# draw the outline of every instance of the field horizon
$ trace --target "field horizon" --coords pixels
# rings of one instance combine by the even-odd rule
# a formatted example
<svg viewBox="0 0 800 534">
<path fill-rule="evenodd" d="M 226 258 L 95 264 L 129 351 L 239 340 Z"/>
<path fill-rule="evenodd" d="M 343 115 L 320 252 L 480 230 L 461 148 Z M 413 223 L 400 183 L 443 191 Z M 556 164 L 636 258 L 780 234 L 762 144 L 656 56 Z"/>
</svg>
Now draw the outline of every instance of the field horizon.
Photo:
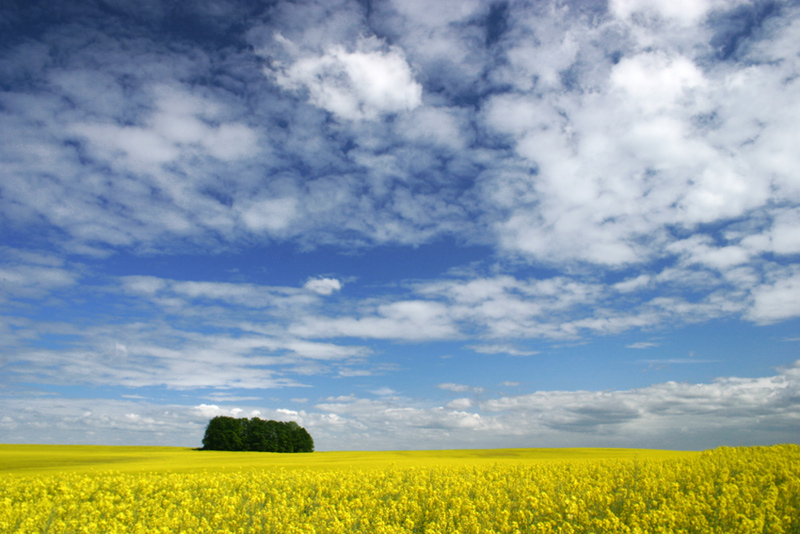
<svg viewBox="0 0 800 534">
<path fill-rule="evenodd" d="M 312 453 L 280 453 L 233 451 L 206 451 L 201 448 L 165 446 L 20 444 L 0 444 L 0 475 L 33 475 L 62 472 L 81 473 L 112 471 L 124 473 L 139 472 L 201 472 L 206 470 L 303 469 L 379 468 L 441 465 L 522 463 L 554 460 L 565 461 L 662 458 L 682 458 L 698 455 L 703 451 L 656 449 L 583 447 L 545 448 L 450 449 L 365 451 L 316 451 Z"/>
</svg>

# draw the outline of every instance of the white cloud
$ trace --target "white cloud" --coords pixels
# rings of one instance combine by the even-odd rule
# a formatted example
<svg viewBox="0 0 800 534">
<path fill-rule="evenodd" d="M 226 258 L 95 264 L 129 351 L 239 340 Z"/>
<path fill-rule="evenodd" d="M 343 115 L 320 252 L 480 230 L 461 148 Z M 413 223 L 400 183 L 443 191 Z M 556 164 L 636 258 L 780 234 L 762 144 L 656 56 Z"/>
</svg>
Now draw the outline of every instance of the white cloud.
<svg viewBox="0 0 800 534">
<path fill-rule="evenodd" d="M 775 376 L 763 378 L 722 378 L 708 384 L 691 384 L 670 382 L 632 390 L 604 392 L 579 391 L 571 392 L 543 392 L 489 400 L 481 404 L 481 408 L 490 412 L 504 413 L 528 424 L 551 430 L 592 434 L 602 442 L 604 435 L 619 437 L 625 435 L 628 443 L 653 443 L 660 439 L 668 439 L 661 444 L 668 447 L 675 439 L 692 441 L 698 449 L 707 446 L 709 431 L 713 429 L 715 443 L 725 442 L 733 444 L 754 439 L 764 443 L 787 438 L 779 432 L 797 416 L 798 363 Z"/>
<path fill-rule="evenodd" d="M 300 310 L 316 302 L 316 297 L 299 288 L 257 285 L 246 283 L 212 282 L 202 281 L 183 281 L 144 276 L 129 276 L 120 278 L 121 288 L 124 292 L 149 298 L 155 303 L 172 308 L 188 306 L 191 301 L 217 301 L 249 308 L 269 308 L 284 310 Z"/>
<path fill-rule="evenodd" d="M 761 286 L 754 290 L 754 301 L 753 306 L 748 313 L 749 318 L 759 323 L 771 323 L 793 317 L 800 316 L 800 274 L 794 274 L 768 285 Z"/>
<path fill-rule="evenodd" d="M 741 245 L 752 252 L 757 253 L 769 251 L 781 255 L 800 254 L 800 210 L 794 209 L 781 210 L 774 214 L 772 225 L 768 230 L 760 234 L 753 234 L 747 235 L 741 239 Z"/>
<path fill-rule="evenodd" d="M 155 111 L 145 118 L 142 125 L 120 125 L 115 122 L 77 122 L 69 126 L 70 131 L 88 140 L 88 148 L 97 157 L 137 172 L 154 171 L 153 165 L 167 164 L 192 155 L 206 155 L 225 161 L 247 158 L 258 151 L 257 136 L 254 130 L 242 123 L 229 122 L 213 125 L 211 121 L 218 122 L 223 116 L 215 102 L 197 96 L 183 88 L 160 85 L 153 88 Z"/>
<path fill-rule="evenodd" d="M 292 340 L 279 343 L 281 346 L 291 351 L 295 354 L 301 357 L 317 360 L 338 360 L 350 358 L 364 357 L 369 354 L 369 350 L 364 347 L 354 346 L 345 346 L 328 343 L 324 343 L 302 340 Z"/>
<path fill-rule="evenodd" d="M 242 207 L 241 218 L 249 230 L 259 233 L 264 231 L 278 233 L 288 229 L 298 216 L 298 202 L 296 198 L 289 197 L 271 198 L 253 201 L 247 201 Z"/>
<path fill-rule="evenodd" d="M 154 295 L 163 289 L 167 286 L 168 281 L 156 277 L 148 276 L 128 276 L 121 279 L 122 287 L 124 291 L 137 294 L 150 295 Z"/>
<path fill-rule="evenodd" d="M 176 389 L 212 388 L 225 389 L 275 389 L 307 386 L 300 377 L 337 371 L 347 374 L 353 365 L 365 363 L 372 352 L 367 347 L 318 342 L 287 337 L 278 331 L 272 335 L 252 334 L 234 327 L 227 328 L 225 333 L 203 333 L 196 317 L 184 328 L 157 323 L 126 323 L 78 328 L 65 324 L 39 324 L 36 333 L 20 327 L 2 334 L 6 352 L 17 364 L 8 370 L 16 379 L 26 381 L 37 375 L 39 380 L 68 385 L 88 385 L 113 384 L 130 388 L 160 386 Z M 32 342 L 46 341 L 46 348 L 31 346 Z M 64 337 L 67 341 L 52 341 Z"/>
<path fill-rule="evenodd" d="M 470 392 L 478 393 L 484 390 L 479 387 L 474 387 L 466 385 L 453 383 L 442 383 L 437 385 L 437 388 L 448 391 L 453 392 L 459 393 Z"/>
<path fill-rule="evenodd" d="M 89 435 L 96 444 L 152 444 L 156 435 L 160 443 L 181 446 L 199 446 L 206 421 L 217 415 L 226 415 L 297 421 L 312 433 L 317 450 L 393 450 L 409 448 L 528 446 L 602 446 L 701 449 L 715 446 L 791 442 L 800 410 L 797 400 L 800 389 L 800 361 L 771 376 L 759 378 L 723 378 L 700 384 L 668 382 L 642 388 L 616 391 L 546 391 L 487 399 L 479 403 L 465 398 L 453 399 L 446 408 L 427 405 L 415 400 L 389 397 L 371 401 L 350 395 L 331 398 L 309 410 L 264 407 L 258 404 L 225 406 L 214 404 L 187 406 L 150 404 L 144 401 L 93 400 L 58 398 L 4 399 L 6 414 L 0 423 L 10 443 L 31 443 L 41 439 L 40 426 L 48 427 L 47 441 L 58 443 L 86 443 Z"/>
<path fill-rule="evenodd" d="M 474 405 L 471 399 L 465 398 L 458 398 L 460 399 L 455 399 L 447 404 L 447 408 L 457 410 L 465 410 L 470 408 Z"/>
<path fill-rule="evenodd" d="M 651 366 L 681 365 L 689 364 L 690 365 L 714 363 L 720 363 L 720 360 L 708 360 L 689 358 L 670 358 L 668 359 L 647 359 L 637 360 L 637 362 L 649 364 Z"/>
<path fill-rule="evenodd" d="M 726 270 L 745 263 L 749 260 L 751 253 L 748 249 L 737 245 L 732 245 L 721 247 L 714 246 L 712 238 L 706 235 L 698 234 L 683 240 L 673 242 L 667 246 L 667 250 L 677 253 L 684 257 L 687 263 L 699 263 L 715 269 Z"/>
<path fill-rule="evenodd" d="M 413 112 L 404 115 L 400 120 L 399 129 L 405 138 L 413 142 L 427 144 L 433 143 L 456 150 L 463 149 L 467 141 L 466 136 L 469 128 L 464 119 L 464 114 L 456 108 L 448 109 L 425 107 L 417 107 Z"/>
<path fill-rule="evenodd" d="M 374 373 L 372 371 L 365 369 L 341 368 L 338 371 L 338 376 L 343 377 L 357 377 L 370 376 Z"/>
<path fill-rule="evenodd" d="M 631 278 L 614 284 L 613 288 L 622 293 L 626 293 L 638 290 L 647 287 L 651 280 L 651 276 L 646 274 L 641 274 L 633 278 Z"/>
<path fill-rule="evenodd" d="M 468 347 L 478 353 L 487 354 L 507 354 L 513 356 L 530 356 L 539 354 L 539 351 L 532 351 L 522 350 L 511 345 L 495 344 L 488 345 L 472 345 Z"/>
<path fill-rule="evenodd" d="M 315 293 L 326 296 L 332 294 L 341 290 L 342 284 L 338 279 L 330 278 L 314 278 L 308 280 L 304 286 L 307 289 Z"/>
<path fill-rule="evenodd" d="M 288 90 L 307 89 L 311 103 L 347 120 L 374 120 L 385 114 L 412 110 L 421 104 L 422 86 L 414 80 L 414 76 L 402 50 L 394 45 L 382 50 L 381 43 L 374 39 L 362 41 L 358 50 L 350 52 L 341 46 L 331 46 L 322 56 L 302 57 L 285 67 L 281 66 L 277 71 L 267 70 L 267 75 L 275 75 L 278 85 Z M 278 41 L 286 41 L 278 34 Z"/>
<path fill-rule="evenodd" d="M 67 269 L 34 265 L 17 265 L 0 266 L 0 288 L 2 292 L 0 299 L 10 295 L 16 295 L 30 297 L 42 297 L 56 289 L 72 286 L 79 280 L 79 275 Z"/>
<path fill-rule="evenodd" d="M 616 16 L 623 19 L 629 19 L 635 14 L 657 15 L 682 26 L 691 26 L 700 23 L 710 10 L 716 5 L 725 5 L 721 0 L 612 0 L 609 5 L 610 11 Z M 730 7 L 731 3 L 729 1 L 726 7 Z"/>
<path fill-rule="evenodd" d="M 519 73 L 519 91 L 491 96 L 483 108 L 488 131 L 508 135 L 518 156 L 536 167 L 534 173 L 491 172 L 482 186 L 504 216 L 493 223 L 501 246 L 508 251 L 521 253 L 541 261 L 563 264 L 575 260 L 610 266 L 643 263 L 662 255 L 671 237 L 663 228 L 675 224 L 691 229 L 699 223 L 721 223 L 768 206 L 771 198 L 783 198 L 773 187 L 787 182 L 787 166 L 781 163 L 780 170 L 766 170 L 766 161 L 787 163 L 796 156 L 779 142 L 762 138 L 765 131 L 775 129 L 776 138 L 787 139 L 786 116 L 793 116 L 796 106 L 786 101 L 796 88 L 763 80 L 777 74 L 776 63 L 740 68 L 733 64 L 709 68 L 693 44 L 681 50 L 657 40 L 640 50 L 626 42 L 603 41 L 603 26 L 581 28 L 589 40 L 592 36 L 624 53 L 616 63 L 583 64 L 591 54 L 603 51 L 583 38 L 576 38 L 578 22 L 553 11 L 548 22 L 554 29 L 565 24 L 569 30 L 538 30 L 536 48 L 559 47 L 567 34 L 577 40 L 580 53 L 569 66 L 570 86 L 563 86 L 561 78 L 534 87 L 527 72 Z M 746 259 L 746 254 L 729 249 L 724 254 L 706 258 L 711 263 L 726 265 Z M 646 4 L 620 2 L 611 7 L 631 15 Z M 777 105 L 752 107 L 752 101 L 764 102 L 764 94 L 771 94 Z M 522 40 L 508 48 L 509 59 L 525 45 Z M 665 5 L 653 3 L 653 9 L 666 14 Z M 506 72 L 504 81 L 515 82 L 514 72 Z M 779 28 L 777 35 L 794 30 Z M 650 35 L 662 31 L 650 28 Z M 770 50 L 772 62 L 777 52 Z M 780 106 L 783 116 L 774 112 Z"/>
<path fill-rule="evenodd" d="M 480 23 L 489 6 L 478 2 L 449 7 L 406 3 L 375 5 L 371 21 L 394 46 L 367 35 L 363 10 L 346 2 L 333 7 L 313 2 L 275 7 L 276 26 L 260 25 L 249 36 L 271 63 L 269 69 L 285 87 L 307 92 L 311 101 L 341 117 L 370 119 L 329 129 L 323 117 L 299 104 L 290 94 L 239 94 L 247 89 L 184 83 L 213 60 L 199 48 L 177 55 L 144 38 L 127 52 L 101 32 L 88 48 L 72 52 L 62 69 L 48 67 L 44 51 L 25 48 L 26 57 L 6 61 L 11 73 L 41 63 L 36 75 L 52 93 L 2 93 L 8 147 L 2 156 L 10 177 L 4 183 L 4 209 L 12 218 L 41 219 L 67 232 L 75 249 L 88 243 L 170 249 L 174 239 L 238 244 L 260 236 L 299 240 L 305 245 L 348 242 L 394 242 L 420 244 L 445 234 L 484 239 L 502 252 L 560 265 L 578 261 L 611 268 L 663 258 L 673 224 L 691 231 L 699 223 L 724 223 L 787 198 L 797 198 L 800 190 L 792 176 L 797 163 L 791 132 L 799 109 L 791 76 L 796 13 L 788 8 L 741 49 L 748 61 L 709 64 L 706 55 L 714 29 L 699 25 L 692 34 L 639 22 L 653 15 L 682 24 L 700 24 L 708 13 L 736 8 L 728 2 L 698 2 L 689 7 L 662 2 L 619 1 L 609 7 L 625 24 L 602 17 L 578 17 L 567 6 L 509 4 L 499 39 L 490 53 Z M 215 65 L 221 79 L 245 79 L 241 72 L 257 65 L 244 53 Z M 776 225 L 772 244 L 763 245 L 787 253 L 796 249 L 790 228 Z M 497 133 L 505 136 L 515 155 L 493 144 Z M 288 37 L 281 46 L 271 38 L 278 25 Z M 642 32 L 659 37 L 646 47 L 637 41 Z M 473 176 L 482 168 L 475 190 L 459 177 Z M 422 81 L 431 86 L 430 102 L 422 103 Z M 290 168 L 305 168 L 303 177 L 287 174 Z M 472 93 L 475 104 L 461 104 Z M 380 120 L 397 112 L 395 121 Z"/>
<path fill-rule="evenodd" d="M 540 34 L 544 33 L 549 37 L 545 42 L 537 44 L 527 40 L 523 40 L 508 53 L 508 59 L 514 74 L 509 73 L 510 80 L 519 88 L 526 91 L 533 89 L 534 85 L 545 88 L 558 88 L 561 84 L 561 74 L 568 69 L 575 61 L 580 50 L 581 44 L 573 29 L 567 28 L 558 28 L 563 31 L 555 31 L 545 26 L 553 22 L 541 17 L 538 24 L 534 24 L 533 31 Z M 521 102 L 522 106 L 519 110 L 521 113 L 516 121 L 522 122 L 531 109 Z M 516 73 L 526 73 L 525 77 L 517 75 Z"/>
<path fill-rule="evenodd" d="M 638 342 L 627 345 L 626 344 L 626 348 L 637 349 L 647 349 L 655 347 L 659 346 L 658 345 L 658 343 L 652 342 Z"/>
<path fill-rule="evenodd" d="M 685 57 L 669 57 L 660 51 L 640 54 L 629 58 L 624 58 L 611 69 L 610 82 L 612 88 L 622 90 L 629 105 L 638 107 L 646 115 L 670 111 L 682 104 L 681 100 L 687 98 L 692 90 L 705 88 L 707 82 L 702 72 L 692 61 Z"/>
<path fill-rule="evenodd" d="M 472 16 L 483 7 L 478 0 L 443 0 L 434 4 L 420 0 L 396 0 L 391 3 L 393 8 L 415 23 L 438 29 L 451 23 L 463 20 Z"/>
<path fill-rule="evenodd" d="M 408 300 L 379 305 L 374 313 L 360 317 L 342 317 L 338 318 L 316 317 L 307 317 L 301 322 L 290 327 L 289 332 L 295 335 L 313 337 L 353 337 L 418 341 L 440 339 L 450 339 L 460 336 L 457 327 L 449 316 L 447 307 L 439 303 L 419 300 Z"/>
</svg>

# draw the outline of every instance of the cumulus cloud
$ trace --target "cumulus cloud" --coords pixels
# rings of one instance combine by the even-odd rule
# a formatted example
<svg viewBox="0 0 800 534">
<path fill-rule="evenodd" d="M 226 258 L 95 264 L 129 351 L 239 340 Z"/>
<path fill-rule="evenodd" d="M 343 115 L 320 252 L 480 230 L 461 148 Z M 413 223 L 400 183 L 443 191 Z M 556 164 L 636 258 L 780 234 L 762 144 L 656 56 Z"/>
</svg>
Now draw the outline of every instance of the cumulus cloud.
<svg viewBox="0 0 800 534">
<path fill-rule="evenodd" d="M 773 284 L 761 286 L 754 293 L 754 304 L 748 313 L 749 317 L 759 323 L 769 323 L 800 315 L 800 274 L 794 274 L 788 277 L 777 281 Z"/>
<path fill-rule="evenodd" d="M 338 117 L 349 120 L 373 120 L 384 114 L 412 110 L 421 104 L 422 86 L 416 82 L 403 52 L 399 47 L 391 46 L 383 50 L 376 39 L 360 41 L 357 51 L 347 51 L 343 46 L 332 46 L 321 56 L 297 58 L 289 65 L 276 64 L 274 69 L 267 69 L 267 75 L 275 75 L 277 83 L 285 89 L 291 90 L 306 89 L 311 103 L 332 113 Z M 279 33 L 275 38 L 280 42 L 286 41 Z"/>
<path fill-rule="evenodd" d="M 743 87 L 754 81 L 733 65 L 723 65 L 718 69 L 703 69 L 704 57 L 679 53 L 667 46 L 650 46 L 640 51 L 634 41 L 627 50 L 623 43 L 613 43 L 627 53 L 604 69 L 587 69 L 580 54 L 590 52 L 581 41 L 580 52 L 569 66 L 570 85 L 559 82 L 556 89 L 544 88 L 493 96 L 485 107 L 487 126 L 510 137 L 518 155 L 535 165 L 535 172 L 527 176 L 507 173 L 486 183 L 488 195 L 507 210 L 507 218 L 496 225 L 502 243 L 509 248 L 545 261 L 574 259 L 612 266 L 646 261 L 664 245 L 659 229 L 672 223 L 692 227 L 699 223 L 724 222 L 757 208 L 766 209 L 770 198 L 769 181 L 756 171 L 759 147 L 742 151 L 720 147 L 745 144 L 745 136 L 721 142 L 725 124 L 739 124 L 747 113 Z M 646 5 L 633 2 L 613 3 L 614 13 L 636 13 Z M 781 84 L 772 86 L 781 102 L 791 89 Z M 585 27 L 586 35 L 602 35 L 603 27 Z M 563 33 L 541 33 L 548 41 L 563 39 Z M 573 92 L 576 86 L 593 94 L 590 98 L 579 97 Z M 710 9 L 709 3 L 687 21 L 695 21 Z M 766 74 L 775 67 L 759 64 L 755 69 Z M 698 122 L 700 117 L 718 116 L 718 122 Z M 671 16 L 660 3 L 653 3 L 653 9 Z M 735 259 L 719 257 L 708 261 L 729 263 Z M 768 122 L 779 129 L 782 119 L 775 117 Z M 747 255 L 739 253 L 736 260 L 742 261 Z"/>
</svg>

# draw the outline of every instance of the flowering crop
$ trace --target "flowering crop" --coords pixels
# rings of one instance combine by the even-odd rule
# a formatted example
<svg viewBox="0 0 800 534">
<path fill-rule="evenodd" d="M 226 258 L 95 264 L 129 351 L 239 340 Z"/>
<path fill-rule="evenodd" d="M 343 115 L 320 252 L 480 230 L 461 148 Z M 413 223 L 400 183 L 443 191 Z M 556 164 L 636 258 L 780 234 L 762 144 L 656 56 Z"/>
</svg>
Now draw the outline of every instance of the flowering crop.
<svg viewBox="0 0 800 534">
<path fill-rule="evenodd" d="M 800 447 L 793 444 L 769 447 L 723 448 L 678 458 L 523 461 L 491 464 L 467 461 L 415 467 L 244 470 L 232 472 L 72 473 L 0 476 L 0 532 L 41 533 L 181 533 L 483 533 L 767 533 L 800 534 Z"/>
</svg>

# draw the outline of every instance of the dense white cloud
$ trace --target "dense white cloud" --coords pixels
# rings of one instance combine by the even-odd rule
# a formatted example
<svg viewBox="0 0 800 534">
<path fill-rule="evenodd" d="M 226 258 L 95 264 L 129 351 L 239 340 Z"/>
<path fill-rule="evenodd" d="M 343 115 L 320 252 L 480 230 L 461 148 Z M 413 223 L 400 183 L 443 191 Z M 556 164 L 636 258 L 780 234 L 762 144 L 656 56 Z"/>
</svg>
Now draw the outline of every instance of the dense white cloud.
<svg viewBox="0 0 800 534">
<path fill-rule="evenodd" d="M 794 158 L 794 152 L 780 148 L 782 143 L 761 143 L 761 135 L 749 123 L 746 128 L 759 140 L 747 147 L 742 120 L 753 116 L 752 101 L 765 101 L 771 93 L 780 103 L 797 89 L 789 84 L 771 83 L 767 86 L 744 73 L 753 68 L 768 78 L 788 69 L 767 64 L 739 68 L 729 63 L 709 70 L 700 67 L 706 56 L 689 57 L 668 48 L 661 50 L 652 48 L 639 52 L 636 48 L 603 71 L 586 69 L 579 55 L 568 67 L 575 75 L 569 84 L 546 82 L 541 91 L 520 85 L 525 91 L 493 96 L 485 107 L 487 126 L 514 139 L 516 152 L 536 166 L 536 172 L 527 177 L 515 173 L 496 176 L 485 184 L 491 198 L 501 200 L 509 216 L 497 225 L 502 245 L 546 261 L 577 259 L 595 263 L 615 265 L 647 261 L 664 250 L 665 225 L 682 225 L 690 228 L 699 223 L 724 222 L 756 208 L 766 208 L 771 199 L 770 184 L 783 183 L 791 172 L 774 173 L 764 168 L 760 150 L 783 151 L 781 158 Z M 788 135 L 783 119 L 773 114 L 774 107 L 759 113 L 764 129 L 779 128 Z M 540 32 L 541 46 L 561 43 L 564 33 Z M 645 6 L 622 2 L 614 8 L 630 14 Z M 603 27 L 585 28 L 588 34 L 602 35 Z M 782 111 L 793 115 L 794 105 L 787 102 Z M 716 122 L 699 122 L 705 117 L 714 117 Z M 574 84 L 585 93 L 576 95 Z"/>
<path fill-rule="evenodd" d="M 422 87 L 414 78 L 402 50 L 396 47 L 381 50 L 381 44 L 373 39 L 359 42 L 359 49 L 351 52 L 340 46 L 333 46 L 320 57 L 298 57 L 291 65 L 283 66 L 277 63 L 277 71 L 267 70 L 268 75 L 274 74 L 279 85 L 286 89 L 306 89 L 313 104 L 328 111 L 341 118 L 352 120 L 373 120 L 384 114 L 412 110 L 421 104 Z M 277 35 L 277 40 L 291 47 L 282 36 Z"/>
<path fill-rule="evenodd" d="M 753 307 L 749 311 L 749 318 L 761 323 L 768 323 L 800 315 L 800 274 L 793 274 L 792 276 L 778 280 L 773 284 L 760 287 L 755 291 Z"/>
</svg>

